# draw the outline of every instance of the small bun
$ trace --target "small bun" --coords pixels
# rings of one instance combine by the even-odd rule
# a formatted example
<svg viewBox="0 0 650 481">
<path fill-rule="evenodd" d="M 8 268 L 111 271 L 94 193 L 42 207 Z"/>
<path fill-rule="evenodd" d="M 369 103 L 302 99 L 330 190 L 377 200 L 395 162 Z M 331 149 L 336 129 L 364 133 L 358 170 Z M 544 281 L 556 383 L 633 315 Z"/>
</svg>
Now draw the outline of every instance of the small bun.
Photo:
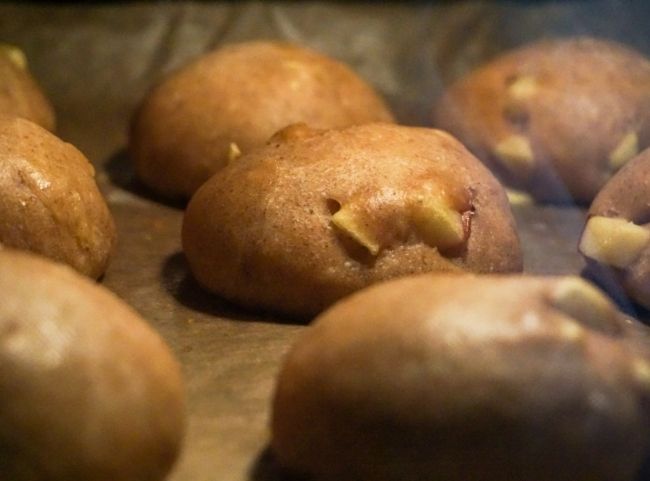
<svg viewBox="0 0 650 481">
<path fill-rule="evenodd" d="M 116 232 L 113 219 L 94 179 L 95 172 L 91 163 L 74 147 L 30 121 L 24 119 L 0 116 L 0 245 L 31 251 L 70 265 L 80 272 L 93 278 L 98 278 L 105 272 L 116 242 Z"/>
<path fill-rule="evenodd" d="M 162 339 L 131 309 L 105 289 L 68 268 L 26 253 L 3 249 L 0 253 L 0 420 L 0 461 L 2 479 L 17 481 L 47 480 L 52 481 L 163 481 L 178 454 L 184 428 L 183 392 L 180 368 Z"/>
<path fill-rule="evenodd" d="M 512 216 L 504 191 L 493 176 L 461 144 L 446 133 L 432 129 L 403 127 L 391 124 L 368 124 L 337 130 L 313 130 L 301 124 L 289 127 L 276 134 L 266 146 L 242 156 L 211 178 L 190 200 L 183 223 L 183 248 L 196 279 L 209 290 L 247 307 L 269 309 L 300 317 L 315 314 L 342 297 L 378 281 L 421 272 L 438 271 L 510 272 L 522 270 L 522 256 Z"/>
<path fill-rule="evenodd" d="M 55 116 L 53 108 L 29 72 L 26 58 L 23 52 L 16 47 L 5 44 L 0 44 L 0 115 L 15 116 L 27 119 L 50 131 L 55 131 Z"/>
<path fill-rule="evenodd" d="M 650 309 L 650 149 L 646 149 L 612 177 L 595 198 L 588 212 L 588 219 L 582 234 L 579 249 L 587 260 L 589 272 L 610 287 L 615 288 L 608 282 L 613 279 L 622 285 L 626 294 L 639 304 Z"/>
<path fill-rule="evenodd" d="M 650 144 L 650 61 L 637 52 L 613 42 L 588 38 L 573 38 L 542 41 L 507 53 L 464 77 L 450 87 L 435 110 L 434 124 L 453 133 L 474 153 L 510 185 L 529 191 L 539 201 L 589 203 L 609 178 L 626 162 Z"/>
<path fill-rule="evenodd" d="M 650 350 L 640 350 L 626 319 L 601 292 L 579 278 L 450 275 L 438 274 L 401 279 L 371 287 L 340 302 L 317 318 L 289 352 L 279 377 L 273 405 L 272 448 L 281 465 L 319 481 L 471 481 L 632 481 L 648 451 L 650 411 Z"/>
<path fill-rule="evenodd" d="M 133 121 L 129 147 L 139 178 L 152 189 L 165 196 L 188 198 L 213 174 L 239 155 L 264 144 L 274 132 L 292 123 L 305 122 L 316 128 L 333 128 L 375 121 L 392 121 L 392 115 L 382 100 L 372 88 L 344 64 L 309 49 L 282 42 L 259 41 L 231 45 L 206 54 L 167 77 L 148 94 Z"/>
</svg>

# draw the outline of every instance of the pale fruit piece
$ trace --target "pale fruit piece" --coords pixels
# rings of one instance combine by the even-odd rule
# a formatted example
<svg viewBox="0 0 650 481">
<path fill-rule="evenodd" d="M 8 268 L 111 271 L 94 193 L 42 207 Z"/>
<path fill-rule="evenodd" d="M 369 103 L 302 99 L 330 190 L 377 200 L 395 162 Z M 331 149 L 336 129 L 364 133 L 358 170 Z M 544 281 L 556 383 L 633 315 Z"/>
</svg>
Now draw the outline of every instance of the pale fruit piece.
<svg viewBox="0 0 650 481">
<path fill-rule="evenodd" d="M 639 382 L 650 389 L 650 364 L 645 360 L 640 358 L 636 358 L 632 363 L 632 371 L 635 378 Z"/>
<path fill-rule="evenodd" d="M 561 280 L 555 287 L 551 295 L 551 302 L 554 307 L 584 325 L 600 331 L 609 332 L 616 324 L 616 312 L 611 302 L 602 292 L 581 278 L 572 276 Z"/>
<path fill-rule="evenodd" d="M 510 97 L 516 100 L 521 100 L 529 98 L 535 95 L 539 89 L 538 81 L 533 75 L 523 75 L 517 77 L 507 88 L 507 92 Z"/>
<path fill-rule="evenodd" d="M 619 169 L 635 156 L 639 153 L 638 137 L 635 132 L 629 132 L 624 136 L 612 151 L 609 156 L 609 163 L 611 168 L 615 170 Z"/>
<path fill-rule="evenodd" d="M 494 153 L 505 167 L 514 174 L 522 174 L 526 175 L 531 172 L 535 164 L 534 155 L 529 140 L 525 137 L 521 135 L 511 135 L 497 144 Z"/>
<path fill-rule="evenodd" d="M 559 334 L 562 339 L 569 342 L 579 342 L 585 339 L 585 330 L 577 323 L 573 321 L 569 321 L 571 322 L 566 322 L 560 325 L 559 330 Z"/>
<path fill-rule="evenodd" d="M 526 192 L 510 188 L 506 188 L 505 191 L 510 205 L 514 206 L 529 205 L 534 203 L 534 200 L 531 195 Z"/>
<path fill-rule="evenodd" d="M 228 161 L 231 162 L 235 160 L 240 157 L 242 153 L 240 149 L 236 143 L 232 142 L 229 145 L 228 157 Z"/>
<path fill-rule="evenodd" d="M 17 47 L 9 44 L 0 43 L 0 54 L 4 54 L 6 56 L 17 66 L 22 69 L 27 69 L 27 60 L 25 55 L 23 51 Z"/>
<path fill-rule="evenodd" d="M 625 219 L 594 216 L 589 219 L 581 238 L 579 248 L 582 254 L 601 263 L 620 268 L 625 268 L 634 262 L 648 243 L 650 239 L 650 231 L 646 228 L 635 224 Z"/>
<path fill-rule="evenodd" d="M 332 216 L 332 221 L 333 225 L 363 246 L 373 255 L 378 255 L 380 248 L 380 243 L 370 230 L 368 225 L 364 220 L 362 214 L 355 210 L 349 207 L 344 206 Z"/>
<path fill-rule="evenodd" d="M 426 197 L 421 199 L 413 206 L 412 217 L 413 223 L 426 243 L 441 250 L 452 248 L 462 243 L 465 238 L 461 214 L 447 204 L 444 200 L 434 197 Z"/>
</svg>

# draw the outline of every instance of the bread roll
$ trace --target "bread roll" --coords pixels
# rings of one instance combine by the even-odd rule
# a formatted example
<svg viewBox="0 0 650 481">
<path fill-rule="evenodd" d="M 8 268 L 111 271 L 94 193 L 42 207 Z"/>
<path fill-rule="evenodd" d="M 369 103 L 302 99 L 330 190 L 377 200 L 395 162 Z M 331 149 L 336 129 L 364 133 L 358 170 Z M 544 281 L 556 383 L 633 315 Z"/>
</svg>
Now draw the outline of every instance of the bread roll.
<svg viewBox="0 0 650 481">
<path fill-rule="evenodd" d="M 180 368 L 162 339 L 131 309 L 111 293 L 68 268 L 27 253 L 0 249 L 0 476 L 3 480 L 20 481 L 46 480 L 51 481 L 163 481 L 177 456 L 184 428 L 183 393 Z"/>
<path fill-rule="evenodd" d="M 607 284 L 611 280 L 619 281 L 628 296 L 646 308 L 650 308 L 650 149 L 646 149 L 612 177 L 595 198 L 588 212 L 587 221 L 581 237 L 579 248 L 587 260 L 589 272 Z"/>
<path fill-rule="evenodd" d="M 272 449 L 281 464 L 316 481 L 579 481 L 632 481 L 648 451 L 650 412 L 650 353 L 647 336 L 642 350 L 640 336 L 631 332 L 628 321 L 601 292 L 579 278 L 450 275 L 438 274 L 401 279 L 371 287 L 340 302 L 317 318 L 289 352 L 279 377 L 273 404 Z"/>
<path fill-rule="evenodd" d="M 0 117 L 0 245 L 31 251 L 70 265 L 85 275 L 96 278 L 105 272 L 116 242 L 116 232 L 113 219 L 94 179 L 95 172 L 91 163 L 74 147 L 30 121 L 14 117 Z"/>
<path fill-rule="evenodd" d="M 625 163 L 650 144 L 650 61 L 639 53 L 614 42 L 589 38 L 571 38 L 542 41 L 508 52 L 474 71 L 452 85 L 440 101 L 434 113 L 434 125 L 455 135 L 508 184 L 520 189 L 527 190 L 539 201 L 589 203 L 610 177 Z"/>
<path fill-rule="evenodd" d="M 129 149 L 139 178 L 157 193 L 174 198 L 188 198 L 213 174 L 239 155 L 264 144 L 274 132 L 292 123 L 305 122 L 316 128 L 333 128 L 374 121 L 392 121 L 392 115 L 382 100 L 369 85 L 342 63 L 309 49 L 283 42 L 258 41 L 230 45 L 206 54 L 171 74 L 149 92 L 133 120 Z"/>
<path fill-rule="evenodd" d="M 15 46 L 0 43 L 0 115 L 22 117 L 38 124 L 47 130 L 54 131 L 55 125 L 55 117 L 53 108 L 30 73 L 27 64 L 27 60 L 23 52 Z"/>
<path fill-rule="evenodd" d="M 453 137 L 432 129 L 404 127 L 390 124 L 369 124 L 337 130 L 318 131 L 299 124 L 283 130 L 271 139 L 267 146 L 242 156 L 214 176 L 191 198 L 183 222 L 183 247 L 193 274 L 201 285 L 211 291 L 248 308 L 261 308 L 301 317 L 313 315 L 340 298 L 373 283 L 390 278 L 430 271 L 516 272 L 522 269 L 522 257 L 513 218 L 503 189 L 490 172 Z"/>
</svg>

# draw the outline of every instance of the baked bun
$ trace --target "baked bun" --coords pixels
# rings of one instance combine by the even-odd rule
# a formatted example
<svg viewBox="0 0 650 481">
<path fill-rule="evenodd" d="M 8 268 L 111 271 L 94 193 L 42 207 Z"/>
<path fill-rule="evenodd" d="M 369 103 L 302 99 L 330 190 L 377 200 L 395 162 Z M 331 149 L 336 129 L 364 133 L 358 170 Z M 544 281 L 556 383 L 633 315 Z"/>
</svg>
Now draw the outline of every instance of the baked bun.
<svg viewBox="0 0 650 481">
<path fill-rule="evenodd" d="M 650 149 L 646 149 L 616 174 L 603 188 L 594 200 L 588 212 L 588 219 L 580 241 L 579 250 L 587 259 L 589 272 L 606 283 L 613 278 L 620 282 L 627 294 L 638 303 L 650 309 Z"/>
<path fill-rule="evenodd" d="M 14 481 L 118 481 L 162 481 L 178 455 L 184 427 L 183 393 L 180 368 L 162 339 L 132 310 L 110 292 L 68 268 L 26 253 L 2 249 L 0 253 L 0 463 L 2 479 Z"/>
<path fill-rule="evenodd" d="M 632 481 L 648 451 L 650 412 L 650 351 L 637 350 L 628 332 L 628 322 L 601 292 L 577 277 L 553 278 L 437 274 L 402 279 L 375 286 L 342 301 L 317 318 L 289 352 L 279 376 L 273 405 L 272 449 L 281 464 L 318 481 L 340 480 L 355 481 Z"/>
<path fill-rule="evenodd" d="M 16 47 L 5 44 L 0 44 L 0 115 L 22 117 L 38 124 L 45 129 L 53 131 L 55 127 L 55 121 L 54 110 L 29 72 L 25 55 Z"/>
<path fill-rule="evenodd" d="M 95 182 L 93 166 L 77 149 L 30 121 L 14 117 L 0 117 L 0 245 L 32 251 L 70 265 L 85 275 L 96 278 L 104 273 L 114 246 L 116 237 L 114 222 L 106 204 Z"/>
<path fill-rule="evenodd" d="M 614 172 L 650 143 L 650 62 L 640 54 L 621 45 L 608 41 L 586 38 L 574 38 L 539 42 L 507 53 L 463 78 L 451 86 L 438 105 L 434 115 L 435 126 L 452 132 L 474 153 L 510 185 L 530 192 L 537 200 L 557 202 L 572 200 L 582 203 L 589 203 Z"/>
<path fill-rule="evenodd" d="M 337 130 L 317 131 L 298 123 L 281 131 L 265 146 L 239 158 L 210 179 L 190 200 L 183 223 L 183 248 L 194 276 L 203 287 L 241 305 L 305 317 L 317 313 L 341 297 L 375 282 L 409 274 L 434 271 L 514 272 L 522 269 L 522 257 L 511 211 L 501 185 L 460 143 L 444 132 L 389 124 L 369 124 Z"/>
<path fill-rule="evenodd" d="M 167 197 L 189 198 L 209 177 L 243 152 L 264 144 L 274 132 L 292 123 L 305 122 L 316 128 L 333 128 L 375 121 L 392 121 L 392 116 L 382 100 L 371 87 L 344 64 L 309 49 L 282 42 L 259 41 L 230 45 L 205 55 L 167 77 L 148 94 L 133 121 L 129 148 L 139 178 L 153 190 Z"/>
</svg>

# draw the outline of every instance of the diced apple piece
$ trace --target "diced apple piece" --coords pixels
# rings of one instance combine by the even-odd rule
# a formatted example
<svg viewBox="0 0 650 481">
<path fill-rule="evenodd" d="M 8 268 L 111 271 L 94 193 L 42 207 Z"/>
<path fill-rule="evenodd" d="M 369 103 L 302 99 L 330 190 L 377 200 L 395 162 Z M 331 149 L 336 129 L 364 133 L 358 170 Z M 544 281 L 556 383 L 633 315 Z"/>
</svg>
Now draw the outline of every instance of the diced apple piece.
<svg viewBox="0 0 650 481">
<path fill-rule="evenodd" d="M 231 162 L 235 160 L 241 156 L 242 155 L 241 151 L 236 143 L 232 142 L 229 145 L 228 157 L 228 161 Z"/>
<path fill-rule="evenodd" d="M 601 263 L 620 268 L 625 268 L 634 262 L 648 243 L 650 239 L 650 230 L 621 218 L 611 218 L 599 216 L 595 216 L 590 218 L 581 237 L 579 249 L 582 254 Z"/>
<path fill-rule="evenodd" d="M 531 172 L 535 164 L 534 155 L 529 140 L 525 137 L 521 135 L 511 135 L 497 144 L 494 153 L 496 156 L 507 169 L 514 174 L 527 175 Z"/>
<path fill-rule="evenodd" d="M 534 203 L 532 196 L 526 192 L 510 188 L 506 188 L 505 191 L 510 205 L 514 206 L 529 205 Z"/>
<path fill-rule="evenodd" d="M 585 329 L 577 322 L 572 320 L 564 323 L 560 324 L 559 329 L 559 334 L 562 340 L 569 342 L 579 342 L 585 339 Z"/>
<path fill-rule="evenodd" d="M 589 326 L 600 331 L 609 332 L 615 324 L 615 309 L 607 297 L 598 289 L 579 277 L 571 276 L 560 281 L 555 287 L 551 296 L 552 305 L 556 308 L 585 326 Z"/>
<path fill-rule="evenodd" d="M 629 132 L 624 136 L 612 151 L 609 156 L 609 163 L 611 168 L 615 170 L 619 169 L 635 156 L 639 153 L 638 137 L 635 132 Z"/>
<path fill-rule="evenodd" d="M 507 87 L 507 92 L 510 97 L 517 100 L 521 100 L 529 98 L 535 95 L 539 89 L 538 82 L 534 76 L 530 75 L 520 75 Z"/>
<path fill-rule="evenodd" d="M 21 49 L 12 45 L 8 44 L 0 43 L 0 54 L 4 54 L 6 56 L 17 66 L 22 69 L 27 69 L 27 60 L 25 55 Z"/>
<path fill-rule="evenodd" d="M 646 387 L 650 389 L 650 363 L 645 360 L 640 358 L 636 358 L 632 363 L 632 371 L 634 376 L 637 381 Z"/>
<path fill-rule="evenodd" d="M 412 217 L 415 226 L 426 243 L 441 250 L 445 250 L 456 246 L 462 243 L 465 238 L 461 214 L 446 203 L 442 199 L 434 197 L 426 197 L 421 199 L 414 205 Z"/>
<path fill-rule="evenodd" d="M 331 220 L 334 226 L 363 246 L 373 255 L 378 255 L 380 248 L 380 243 L 373 234 L 359 212 L 349 207 L 344 206 L 333 215 Z"/>
</svg>

